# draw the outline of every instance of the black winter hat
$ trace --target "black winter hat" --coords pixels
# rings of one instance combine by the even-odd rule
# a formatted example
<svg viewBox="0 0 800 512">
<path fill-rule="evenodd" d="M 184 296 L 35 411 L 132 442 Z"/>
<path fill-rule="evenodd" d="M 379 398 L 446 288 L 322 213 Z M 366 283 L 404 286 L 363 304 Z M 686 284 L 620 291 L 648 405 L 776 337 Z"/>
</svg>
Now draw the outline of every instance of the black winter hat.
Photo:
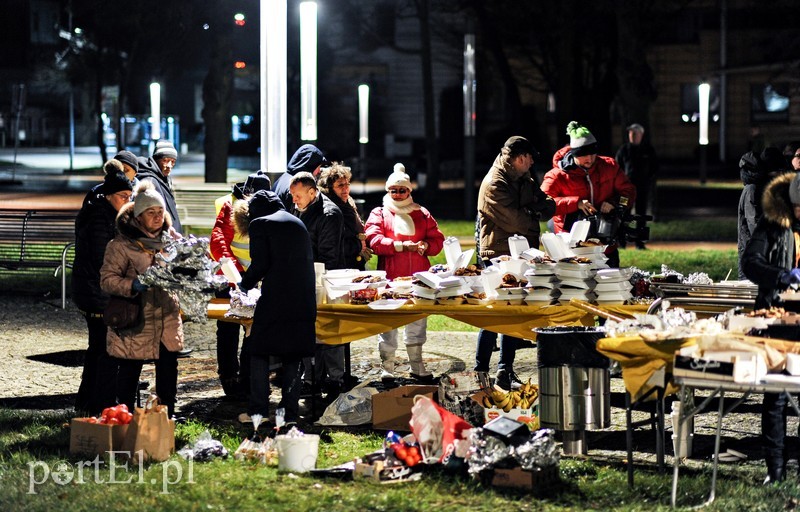
<svg viewBox="0 0 800 512">
<path fill-rule="evenodd" d="M 260 170 L 255 173 L 249 175 L 246 180 L 243 186 L 243 193 L 247 195 L 252 194 L 261 190 L 271 190 L 271 183 L 267 174 Z"/>
<path fill-rule="evenodd" d="M 123 172 L 118 171 L 116 172 L 105 175 L 104 182 L 100 188 L 100 192 L 106 196 L 125 190 L 129 191 L 133 191 L 133 186 L 130 180 L 129 181 Z"/>
<path fill-rule="evenodd" d="M 124 164 L 128 165 L 134 169 L 138 174 L 138 160 L 136 156 L 131 152 L 126 150 L 122 150 L 117 153 L 114 157 L 114 159 L 119 161 Z"/>
<path fill-rule="evenodd" d="M 508 149 L 509 156 L 514 157 L 526 154 L 530 154 L 535 160 L 538 156 L 538 153 L 532 144 L 525 138 L 521 136 L 511 136 L 505 143 L 503 147 Z"/>
</svg>

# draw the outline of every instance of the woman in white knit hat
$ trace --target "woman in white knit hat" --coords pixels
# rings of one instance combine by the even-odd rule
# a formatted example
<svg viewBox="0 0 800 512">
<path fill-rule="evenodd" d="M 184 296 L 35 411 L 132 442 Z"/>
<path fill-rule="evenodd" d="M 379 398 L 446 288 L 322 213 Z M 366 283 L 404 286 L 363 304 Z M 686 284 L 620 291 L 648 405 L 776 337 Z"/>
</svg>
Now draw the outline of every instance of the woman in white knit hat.
<svg viewBox="0 0 800 512">
<path fill-rule="evenodd" d="M 365 231 L 369 247 L 378 257 L 377 269 L 386 271 L 389 279 L 412 275 L 416 272 L 429 270 L 430 266 L 429 256 L 434 256 L 443 249 L 444 237 L 437 223 L 428 210 L 414 202 L 411 196 L 412 185 L 402 163 L 396 163 L 392 174 L 387 179 L 385 188 L 387 192 L 383 199 L 383 206 L 373 209 L 365 226 Z M 412 377 L 422 382 L 433 382 L 433 375 L 425 367 L 422 357 L 422 346 L 426 340 L 426 318 L 406 325 L 404 336 Z M 397 348 L 397 329 L 379 335 L 379 352 L 382 363 L 382 378 L 394 378 L 395 356 Z"/>
</svg>

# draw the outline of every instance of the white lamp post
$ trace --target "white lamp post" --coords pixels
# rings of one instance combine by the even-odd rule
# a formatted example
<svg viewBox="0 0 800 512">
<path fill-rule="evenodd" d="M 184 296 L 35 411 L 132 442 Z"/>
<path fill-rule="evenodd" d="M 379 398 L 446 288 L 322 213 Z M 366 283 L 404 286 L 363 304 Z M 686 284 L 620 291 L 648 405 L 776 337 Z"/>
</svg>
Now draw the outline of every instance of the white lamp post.
<svg viewBox="0 0 800 512">
<path fill-rule="evenodd" d="M 365 84 L 358 85 L 359 117 L 359 143 L 363 145 L 369 142 L 368 120 L 369 116 L 369 86 Z"/>
<path fill-rule="evenodd" d="M 463 89 L 464 131 L 464 210 L 466 218 L 470 218 L 475 212 L 474 200 L 475 160 L 476 110 L 476 79 L 475 56 L 475 34 L 465 34 L 464 38 L 463 67 L 464 76 Z"/>
<path fill-rule="evenodd" d="M 159 83 L 154 82 L 150 84 L 151 117 L 151 139 L 154 141 L 161 139 L 160 124 L 160 118 L 161 114 L 160 110 L 161 92 L 161 87 Z"/>
<path fill-rule="evenodd" d="M 710 85 L 704 82 L 698 86 L 699 106 L 699 136 L 698 140 L 700 147 L 700 183 L 705 185 L 707 174 L 707 157 L 706 153 L 709 142 L 709 113 Z"/>
<path fill-rule="evenodd" d="M 317 3 L 312 1 L 304 1 L 299 4 L 300 22 L 300 49 L 301 99 L 301 140 L 313 141 L 317 140 Z"/>
<path fill-rule="evenodd" d="M 261 81 L 260 108 L 262 125 L 261 140 L 261 169 L 273 173 L 281 173 L 286 170 L 287 158 L 287 78 L 287 0 L 260 0 L 260 36 L 261 46 L 260 57 Z"/>
</svg>

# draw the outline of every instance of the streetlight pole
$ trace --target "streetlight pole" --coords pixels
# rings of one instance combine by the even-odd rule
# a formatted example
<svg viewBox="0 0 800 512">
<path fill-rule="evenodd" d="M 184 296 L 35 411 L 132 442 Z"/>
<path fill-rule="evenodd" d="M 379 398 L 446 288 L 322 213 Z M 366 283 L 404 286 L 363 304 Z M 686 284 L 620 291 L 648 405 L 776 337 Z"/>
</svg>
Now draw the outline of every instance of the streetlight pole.
<svg viewBox="0 0 800 512">
<path fill-rule="evenodd" d="M 369 86 L 366 84 L 360 84 L 358 88 L 359 122 L 359 173 L 366 189 L 367 176 L 366 153 L 367 145 L 369 141 L 369 127 L 368 123 L 369 117 Z"/>
<path fill-rule="evenodd" d="M 474 193 L 475 171 L 476 97 L 475 41 L 475 34 L 466 34 L 464 38 L 464 74 L 463 91 L 464 113 L 464 210 L 465 218 L 469 219 L 475 215 Z"/>
<path fill-rule="evenodd" d="M 707 147 L 709 143 L 709 113 L 710 85 L 704 82 L 698 86 L 699 106 L 699 136 L 698 140 L 700 147 L 700 183 L 705 185 L 707 176 Z"/>
<path fill-rule="evenodd" d="M 160 118 L 161 114 L 160 110 L 161 92 L 160 83 L 154 82 L 150 84 L 151 118 L 151 139 L 153 144 L 161 138 L 161 129 Z M 148 153 L 152 153 L 152 147 Z"/>
<path fill-rule="evenodd" d="M 304 1 L 299 4 L 300 22 L 300 42 L 301 102 L 301 139 L 307 141 L 317 141 L 317 3 L 312 1 Z"/>
</svg>

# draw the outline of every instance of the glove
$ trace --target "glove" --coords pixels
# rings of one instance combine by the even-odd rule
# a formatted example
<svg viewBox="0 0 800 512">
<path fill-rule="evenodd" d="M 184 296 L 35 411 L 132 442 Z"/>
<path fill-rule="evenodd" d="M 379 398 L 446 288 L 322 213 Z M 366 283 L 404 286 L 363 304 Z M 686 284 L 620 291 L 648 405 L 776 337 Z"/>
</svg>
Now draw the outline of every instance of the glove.
<svg viewBox="0 0 800 512">
<path fill-rule="evenodd" d="M 795 268 L 790 271 L 783 271 L 779 276 L 779 280 L 780 284 L 787 288 L 790 287 L 796 287 L 800 285 L 800 268 Z"/>
<path fill-rule="evenodd" d="M 360 253 L 358 257 L 358 261 L 362 261 L 366 262 L 369 261 L 373 254 L 372 250 L 368 248 L 364 248 Z"/>
<path fill-rule="evenodd" d="M 148 290 L 149 286 L 143 284 L 142 285 L 137 276 L 132 283 L 132 287 L 131 288 L 134 293 L 142 293 Z"/>
</svg>

